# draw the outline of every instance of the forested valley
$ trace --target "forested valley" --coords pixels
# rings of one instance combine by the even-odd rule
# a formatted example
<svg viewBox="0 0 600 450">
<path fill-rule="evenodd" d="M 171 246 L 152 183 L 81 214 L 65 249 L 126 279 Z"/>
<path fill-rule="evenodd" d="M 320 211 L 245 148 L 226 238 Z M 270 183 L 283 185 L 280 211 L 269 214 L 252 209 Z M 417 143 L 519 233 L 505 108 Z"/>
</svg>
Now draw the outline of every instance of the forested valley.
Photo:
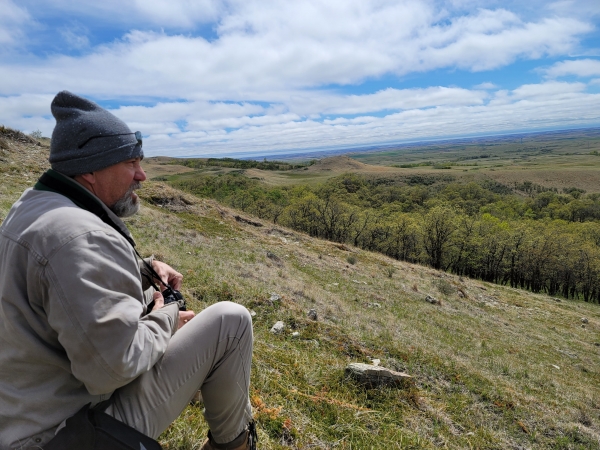
<svg viewBox="0 0 600 450">
<path fill-rule="evenodd" d="M 379 252 L 400 260 L 427 265 L 460 275 L 569 298 L 580 298 L 588 302 L 600 303 L 600 194 L 587 194 L 579 189 L 567 189 L 562 192 L 526 182 L 509 186 L 490 181 L 462 184 L 453 181 L 451 177 L 415 176 L 404 179 L 369 177 L 358 174 L 343 174 L 317 186 L 272 187 L 238 173 L 215 176 L 186 176 L 171 181 L 175 186 L 200 196 L 212 198 L 257 217 L 307 233 L 312 236 Z"/>
</svg>

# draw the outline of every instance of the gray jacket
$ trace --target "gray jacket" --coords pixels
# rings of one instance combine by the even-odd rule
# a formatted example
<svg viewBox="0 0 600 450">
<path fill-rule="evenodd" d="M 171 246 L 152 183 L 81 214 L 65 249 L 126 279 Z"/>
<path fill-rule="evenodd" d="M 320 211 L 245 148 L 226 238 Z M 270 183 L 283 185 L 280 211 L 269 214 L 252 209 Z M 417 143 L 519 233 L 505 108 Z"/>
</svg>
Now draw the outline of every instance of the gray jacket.
<svg viewBox="0 0 600 450">
<path fill-rule="evenodd" d="M 53 436 L 57 426 L 87 403 L 95 404 L 109 398 L 113 392 L 152 368 L 164 353 L 178 323 L 177 305 L 169 305 L 147 315 L 138 260 L 131 246 L 124 237 L 93 214 L 75 205 L 72 201 L 57 193 L 28 189 L 13 206 L 0 229 L 0 450 L 19 448 L 38 448 Z M 122 221 L 105 208 L 115 222 L 126 230 Z"/>
</svg>

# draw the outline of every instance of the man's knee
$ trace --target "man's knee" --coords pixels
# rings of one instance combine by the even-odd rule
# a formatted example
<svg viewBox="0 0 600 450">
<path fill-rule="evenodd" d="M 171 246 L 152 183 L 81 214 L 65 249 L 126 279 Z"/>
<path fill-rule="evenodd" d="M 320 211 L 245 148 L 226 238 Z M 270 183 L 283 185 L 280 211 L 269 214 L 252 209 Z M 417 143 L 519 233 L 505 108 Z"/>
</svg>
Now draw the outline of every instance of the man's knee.
<svg viewBox="0 0 600 450">
<path fill-rule="evenodd" d="M 205 311 L 210 311 L 211 315 L 217 316 L 223 320 L 228 320 L 239 321 L 241 325 L 247 325 L 252 323 L 252 319 L 248 309 L 239 304 L 229 301 L 223 301 L 212 305 Z"/>
</svg>

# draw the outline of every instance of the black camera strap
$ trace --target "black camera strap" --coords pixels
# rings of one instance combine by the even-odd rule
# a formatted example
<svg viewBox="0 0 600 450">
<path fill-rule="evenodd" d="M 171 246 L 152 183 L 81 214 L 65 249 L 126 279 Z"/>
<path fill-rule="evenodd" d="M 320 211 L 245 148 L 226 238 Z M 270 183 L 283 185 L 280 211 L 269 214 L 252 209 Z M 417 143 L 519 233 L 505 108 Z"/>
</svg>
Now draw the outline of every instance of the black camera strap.
<svg viewBox="0 0 600 450">
<path fill-rule="evenodd" d="M 34 187 L 35 190 L 55 192 L 68 198 L 81 208 L 97 216 L 105 223 L 113 228 L 127 240 L 140 260 L 142 260 L 146 268 L 152 276 L 142 273 L 156 291 L 161 291 L 153 281 L 152 277 L 158 280 L 162 284 L 167 288 L 173 289 L 168 283 L 164 283 L 151 264 L 144 260 L 135 248 L 135 243 L 131 236 L 122 228 L 126 225 L 119 226 L 108 213 L 103 205 L 85 188 L 75 181 L 49 168 L 40 178 Z"/>
</svg>

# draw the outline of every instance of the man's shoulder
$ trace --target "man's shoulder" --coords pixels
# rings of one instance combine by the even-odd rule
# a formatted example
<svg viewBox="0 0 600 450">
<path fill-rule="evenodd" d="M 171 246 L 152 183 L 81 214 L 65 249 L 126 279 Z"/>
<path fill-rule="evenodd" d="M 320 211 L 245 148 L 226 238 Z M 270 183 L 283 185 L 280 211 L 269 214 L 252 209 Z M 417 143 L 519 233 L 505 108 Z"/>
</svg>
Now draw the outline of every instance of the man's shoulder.
<svg viewBox="0 0 600 450">
<path fill-rule="evenodd" d="M 67 242 L 87 233 L 99 231 L 113 235 L 119 234 L 94 214 L 79 207 L 63 195 L 52 192 L 28 189 L 13 206 L 2 225 L 2 234 L 13 239 L 45 253 L 63 245 Z"/>
</svg>

